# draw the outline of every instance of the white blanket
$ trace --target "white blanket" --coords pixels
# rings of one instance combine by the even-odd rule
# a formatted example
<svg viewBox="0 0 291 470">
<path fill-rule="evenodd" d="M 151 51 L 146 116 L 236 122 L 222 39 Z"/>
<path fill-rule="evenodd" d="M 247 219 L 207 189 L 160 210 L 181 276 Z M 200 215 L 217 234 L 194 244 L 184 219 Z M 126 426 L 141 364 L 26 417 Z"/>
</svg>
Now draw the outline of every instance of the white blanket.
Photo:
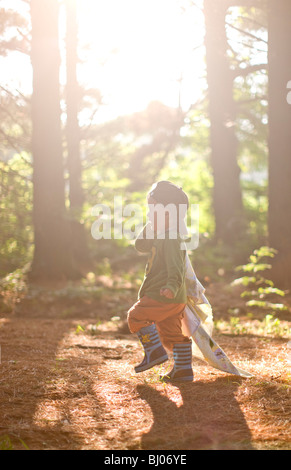
<svg viewBox="0 0 291 470">
<path fill-rule="evenodd" d="M 213 324 L 213 318 L 211 305 L 205 295 L 205 289 L 197 278 L 188 255 L 186 252 L 186 283 L 188 300 L 182 324 L 182 328 L 183 334 L 192 338 L 194 342 L 193 347 L 193 355 L 204 359 L 211 366 L 222 371 L 244 377 L 253 377 L 251 374 L 235 366 L 222 349 L 212 338 Z"/>
</svg>

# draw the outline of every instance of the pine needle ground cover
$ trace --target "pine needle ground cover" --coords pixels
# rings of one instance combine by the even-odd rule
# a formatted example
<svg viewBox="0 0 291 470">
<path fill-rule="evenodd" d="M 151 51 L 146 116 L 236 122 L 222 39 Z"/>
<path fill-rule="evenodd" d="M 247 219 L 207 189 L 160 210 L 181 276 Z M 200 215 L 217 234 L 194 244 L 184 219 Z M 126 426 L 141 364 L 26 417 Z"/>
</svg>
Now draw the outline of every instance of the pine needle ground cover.
<svg viewBox="0 0 291 470">
<path fill-rule="evenodd" d="M 198 359 L 193 359 L 195 383 L 176 385 L 160 382 L 159 377 L 172 363 L 135 375 L 132 368 L 142 358 L 142 350 L 136 338 L 128 332 L 125 320 L 126 309 L 135 298 L 127 294 L 115 299 L 96 300 L 82 312 L 68 308 L 61 316 L 64 307 L 56 304 L 45 312 L 37 311 L 2 314 L 0 321 L 1 354 L 0 377 L 0 448 L 4 450 L 62 450 L 66 449 L 85 450 L 214 450 L 290 450 L 291 397 L 290 393 L 291 377 L 288 338 L 285 334 L 291 323 L 282 319 L 280 334 L 275 330 L 258 329 L 258 322 L 245 317 L 240 317 L 240 327 L 226 325 L 226 320 L 222 318 L 225 307 L 231 303 L 229 293 L 220 286 L 213 285 L 209 290 L 210 299 L 219 318 L 214 336 L 236 365 L 251 372 L 255 377 L 244 379 L 226 374 L 211 368 Z M 113 312 L 121 308 L 124 312 L 114 316 Z"/>
</svg>

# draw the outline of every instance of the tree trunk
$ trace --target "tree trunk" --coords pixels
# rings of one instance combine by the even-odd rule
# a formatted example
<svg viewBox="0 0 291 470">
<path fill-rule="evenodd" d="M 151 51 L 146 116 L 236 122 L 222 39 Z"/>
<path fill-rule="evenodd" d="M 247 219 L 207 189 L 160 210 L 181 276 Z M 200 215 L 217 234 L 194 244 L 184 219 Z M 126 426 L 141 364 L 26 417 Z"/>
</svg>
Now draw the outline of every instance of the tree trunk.
<svg viewBox="0 0 291 470">
<path fill-rule="evenodd" d="M 42 280 L 55 280 L 75 277 L 75 273 L 72 265 L 70 233 L 66 215 L 65 204 L 64 178 L 60 114 L 59 74 L 60 60 L 58 37 L 58 15 L 59 11 L 58 0 L 31 0 L 32 41 L 31 46 L 31 57 L 33 73 L 32 120 L 33 127 L 32 140 L 34 193 L 33 200 L 34 241 L 35 245 L 34 256 L 31 271 L 31 278 Z"/>
<path fill-rule="evenodd" d="M 268 222 L 269 230 L 269 245 L 278 250 L 278 254 L 274 261 L 274 267 L 272 271 L 273 278 L 282 286 L 290 288 L 291 282 L 291 106 L 287 101 L 287 84 L 291 79 L 291 57 L 290 53 L 291 35 L 291 0 L 269 0 L 269 7 L 269 218 Z"/>
<path fill-rule="evenodd" d="M 233 77 L 227 56 L 227 40 L 225 26 L 225 17 L 228 4 L 217 0 L 205 0 L 204 5 L 206 33 L 205 37 L 207 74 L 209 101 L 211 159 L 214 181 L 213 200 L 216 229 L 216 236 L 229 244 L 238 237 L 242 228 L 243 207 L 240 183 L 240 171 L 237 161 L 238 146 L 235 125 L 235 105 L 233 97 Z"/>
<path fill-rule="evenodd" d="M 82 168 L 80 154 L 80 132 L 78 116 L 80 105 L 80 89 L 78 84 L 77 75 L 78 53 L 77 55 L 78 39 L 77 8 L 76 0 L 66 0 L 65 4 L 66 8 L 66 73 L 67 77 L 66 90 L 67 120 L 66 134 L 67 140 L 67 162 L 69 174 L 69 185 L 70 213 L 72 237 L 73 254 L 77 265 L 84 271 L 90 267 L 90 260 L 84 225 L 80 222 L 84 200 L 84 196 L 82 186 Z"/>
</svg>

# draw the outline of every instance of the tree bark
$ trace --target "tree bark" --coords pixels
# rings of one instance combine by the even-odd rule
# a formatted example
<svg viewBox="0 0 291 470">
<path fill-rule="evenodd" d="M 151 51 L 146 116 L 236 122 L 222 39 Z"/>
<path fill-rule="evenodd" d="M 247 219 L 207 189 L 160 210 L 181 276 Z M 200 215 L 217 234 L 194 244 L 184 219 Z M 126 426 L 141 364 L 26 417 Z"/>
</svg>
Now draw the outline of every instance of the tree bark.
<svg viewBox="0 0 291 470">
<path fill-rule="evenodd" d="M 89 253 L 84 226 L 80 221 L 82 214 L 84 199 L 82 184 L 82 167 L 80 153 L 80 130 L 78 116 L 80 108 L 80 88 L 78 82 L 77 75 L 78 53 L 77 54 L 78 42 L 77 5 L 76 0 L 65 0 L 66 12 L 66 79 L 67 77 L 66 90 L 67 124 L 66 129 L 67 153 L 67 163 L 69 175 L 70 222 L 72 234 L 72 240 L 73 254 L 77 265 L 84 271 L 90 267 L 90 260 Z"/>
<path fill-rule="evenodd" d="M 33 71 L 32 122 L 33 126 L 32 139 L 33 169 L 33 182 L 34 186 L 33 203 L 34 240 L 35 248 L 30 277 L 34 279 L 45 280 L 56 280 L 75 277 L 75 272 L 72 264 L 70 231 L 65 208 L 64 174 L 63 163 L 60 111 L 59 75 L 60 59 L 58 37 L 58 17 L 59 11 L 58 0 L 31 0 L 32 41 L 31 46 L 31 59 Z"/>
<path fill-rule="evenodd" d="M 77 53 L 78 37 L 77 15 L 76 8 L 76 0 L 66 0 L 65 4 L 66 6 L 66 79 L 67 77 L 66 90 L 67 126 L 66 130 L 68 154 L 68 162 L 70 189 L 70 208 L 77 209 L 81 208 L 84 200 L 81 181 L 81 176 L 82 172 L 80 156 L 80 132 L 78 118 L 80 98 L 80 91 L 77 78 L 77 69 L 78 57 Z"/>
<path fill-rule="evenodd" d="M 235 120 L 235 103 L 233 97 L 233 74 L 230 69 L 227 54 L 227 40 L 225 26 L 225 19 L 228 3 L 215 0 L 205 0 L 204 5 L 206 34 L 205 38 L 209 105 L 210 129 L 211 159 L 214 179 L 213 202 L 216 227 L 216 237 L 228 243 L 232 243 L 242 230 L 243 208 L 240 181 L 240 171 L 237 161 L 238 142 L 236 137 Z"/>
<path fill-rule="evenodd" d="M 291 57 L 290 53 L 291 35 L 291 0 L 270 0 L 268 5 L 269 11 L 269 136 L 269 217 L 268 222 L 270 246 L 278 250 L 278 254 L 274 261 L 272 276 L 281 286 L 290 288 L 291 280 L 291 106 L 287 101 L 287 84 L 291 79 Z"/>
</svg>

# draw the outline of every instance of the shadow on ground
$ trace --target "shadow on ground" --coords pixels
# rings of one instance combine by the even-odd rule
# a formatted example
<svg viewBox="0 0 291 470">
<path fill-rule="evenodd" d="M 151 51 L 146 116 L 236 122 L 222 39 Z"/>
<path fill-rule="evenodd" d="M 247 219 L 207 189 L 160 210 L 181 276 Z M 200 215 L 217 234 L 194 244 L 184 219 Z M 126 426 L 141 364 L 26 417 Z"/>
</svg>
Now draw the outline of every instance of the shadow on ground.
<svg viewBox="0 0 291 470">
<path fill-rule="evenodd" d="M 148 385 L 137 385 L 137 391 L 141 399 L 148 403 L 151 409 L 154 421 L 150 431 L 143 435 L 141 441 L 141 448 L 154 450 L 169 449 L 190 450 L 252 450 L 251 434 L 244 416 L 235 397 L 236 392 L 243 378 L 236 378 L 222 377 L 210 382 L 196 382 L 189 384 L 182 384 L 177 386 L 177 392 L 180 396 L 180 406 L 165 395 Z"/>
</svg>

